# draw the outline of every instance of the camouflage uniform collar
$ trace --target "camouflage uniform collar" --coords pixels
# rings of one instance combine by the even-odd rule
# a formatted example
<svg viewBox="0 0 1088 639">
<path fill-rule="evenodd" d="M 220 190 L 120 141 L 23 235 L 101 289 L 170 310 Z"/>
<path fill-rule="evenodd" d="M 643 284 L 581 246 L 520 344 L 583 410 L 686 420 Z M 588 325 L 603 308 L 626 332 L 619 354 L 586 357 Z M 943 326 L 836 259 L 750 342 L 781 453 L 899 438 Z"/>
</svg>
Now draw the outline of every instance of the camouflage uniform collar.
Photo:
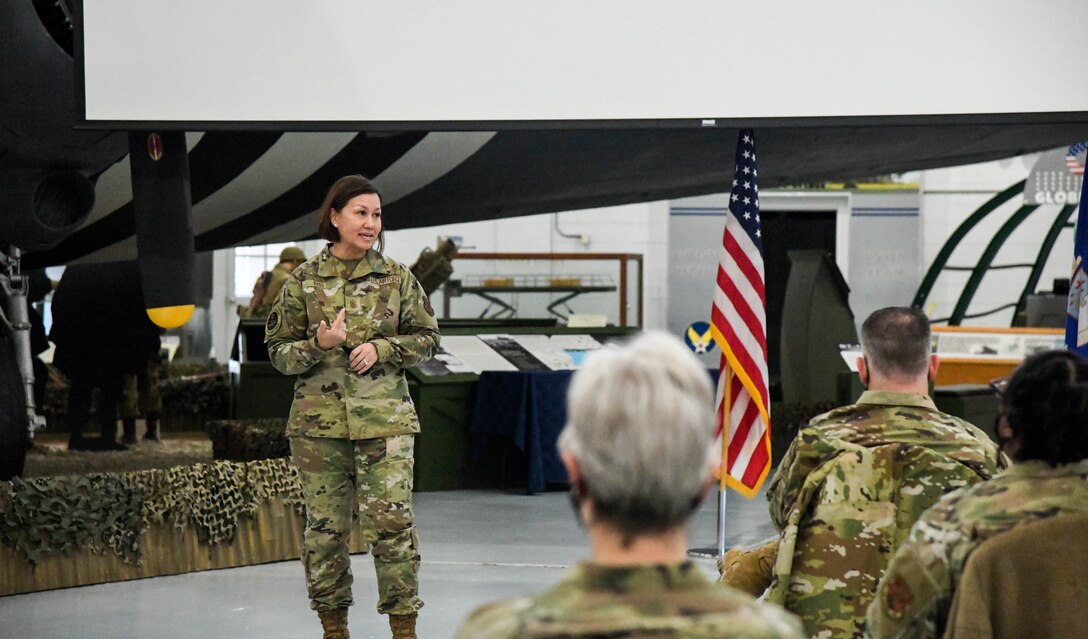
<svg viewBox="0 0 1088 639">
<path fill-rule="evenodd" d="M 934 411 L 938 410 L 932 399 L 927 395 L 916 393 L 872 390 L 866 390 L 862 394 L 855 404 L 867 404 L 893 406 L 909 406 L 929 409 Z"/>
<path fill-rule="evenodd" d="M 360 278 L 371 273 L 386 273 L 388 269 L 385 262 L 380 253 L 371 248 L 355 265 L 354 269 L 331 253 L 332 243 L 328 243 L 318 256 L 318 275 L 322 277 L 337 277 L 348 280 Z"/>
<path fill-rule="evenodd" d="M 1053 467 L 1041 460 L 1029 460 L 1021 462 L 1014 462 L 1004 474 L 1011 476 L 1032 477 L 1088 476 L 1088 458 L 1074 463 L 1064 464 Z"/>
<path fill-rule="evenodd" d="M 692 561 L 685 561 L 674 564 L 657 564 L 626 566 L 609 566 L 588 562 L 578 564 L 569 580 L 582 586 L 587 589 L 617 592 L 660 592 L 664 590 L 681 590 L 705 586 L 709 581 Z"/>
</svg>

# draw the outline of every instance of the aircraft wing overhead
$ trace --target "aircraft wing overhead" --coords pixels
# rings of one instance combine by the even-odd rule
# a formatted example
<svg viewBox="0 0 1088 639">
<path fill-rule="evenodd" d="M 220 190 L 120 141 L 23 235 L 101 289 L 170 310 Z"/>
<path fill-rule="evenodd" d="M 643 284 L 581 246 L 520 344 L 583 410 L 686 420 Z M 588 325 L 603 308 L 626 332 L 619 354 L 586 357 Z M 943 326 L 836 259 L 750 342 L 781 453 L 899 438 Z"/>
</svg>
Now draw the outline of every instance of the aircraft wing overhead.
<svg viewBox="0 0 1088 639">
<path fill-rule="evenodd" d="M 385 193 L 389 229 L 410 228 L 681 197 L 727 190 L 736 128 L 601 129 L 572 129 L 447 132 L 358 133 L 209 132 L 199 136 L 190 134 L 190 172 L 196 248 L 201 251 L 251 244 L 299 240 L 315 235 L 314 213 L 328 187 L 342 174 L 361 173 L 373 178 Z M 1088 121 L 981 124 L 940 124 L 756 127 L 760 152 L 761 188 L 880 175 L 993 160 L 1088 140 Z M 120 170 L 98 181 L 98 201 L 114 203 L 111 211 L 96 210 L 80 229 L 50 250 L 26 255 L 27 266 L 135 258 L 136 252 L 130 183 Z"/>
<path fill-rule="evenodd" d="M 1063 42 L 1078 35 L 1085 3 L 1056 2 L 1061 21 L 1034 20 L 1037 9 L 1011 6 L 979 16 L 986 2 L 928 3 L 892 22 L 837 0 L 838 12 L 795 0 L 787 10 L 700 0 L 662 17 L 656 2 L 608 0 L 591 12 L 572 2 L 537 6 L 481 0 L 484 18 L 447 28 L 461 5 L 433 6 L 423 13 L 392 3 L 378 8 L 346 0 L 329 0 L 327 11 L 316 11 L 289 0 L 234 3 L 228 11 L 213 0 L 125 2 L 0 2 L 0 236 L 23 251 L 27 267 L 136 257 L 135 218 L 128 151 L 134 131 L 184 131 L 196 251 L 313 237 L 314 213 L 329 185 L 344 174 L 365 173 L 382 189 L 390 229 L 589 208 L 726 191 L 738 126 L 757 130 L 761 188 L 866 177 L 1004 158 L 1088 140 L 1085 85 L 1070 82 Z M 384 25 L 372 38 L 353 38 L 341 47 L 313 47 L 309 33 L 350 29 L 356 14 Z M 803 60 L 788 54 L 750 56 L 735 70 L 736 52 L 747 46 L 770 53 L 780 41 L 807 52 Z M 154 235 L 156 203 L 140 200 L 145 236 Z M 143 23 L 170 14 L 171 30 L 146 30 Z M 881 45 L 857 56 L 858 36 L 879 38 Z M 888 75 L 909 58 L 917 73 Z M 1030 91 L 1010 80 L 1031 77 Z M 345 100 L 313 100 L 314 95 L 339 95 Z M 367 82 L 342 82 L 364 72 Z M 920 31 L 931 44 L 917 47 Z"/>
</svg>

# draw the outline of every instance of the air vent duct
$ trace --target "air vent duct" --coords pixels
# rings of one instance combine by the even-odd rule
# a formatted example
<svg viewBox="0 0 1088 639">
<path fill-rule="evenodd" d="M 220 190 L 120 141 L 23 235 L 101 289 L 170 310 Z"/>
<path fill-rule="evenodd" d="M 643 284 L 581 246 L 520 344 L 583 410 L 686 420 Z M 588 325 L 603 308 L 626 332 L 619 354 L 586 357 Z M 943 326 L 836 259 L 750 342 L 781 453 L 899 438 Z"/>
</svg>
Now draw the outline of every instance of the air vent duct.
<svg viewBox="0 0 1088 639">
<path fill-rule="evenodd" d="M 38 251 L 53 247 L 82 224 L 93 208 L 95 197 L 94 187 L 87 177 L 78 172 L 69 170 L 49 171 L 36 171 L 29 170 L 8 172 L 0 185 L 0 208 L 5 214 L 0 217 L 0 239 L 27 251 Z"/>
</svg>

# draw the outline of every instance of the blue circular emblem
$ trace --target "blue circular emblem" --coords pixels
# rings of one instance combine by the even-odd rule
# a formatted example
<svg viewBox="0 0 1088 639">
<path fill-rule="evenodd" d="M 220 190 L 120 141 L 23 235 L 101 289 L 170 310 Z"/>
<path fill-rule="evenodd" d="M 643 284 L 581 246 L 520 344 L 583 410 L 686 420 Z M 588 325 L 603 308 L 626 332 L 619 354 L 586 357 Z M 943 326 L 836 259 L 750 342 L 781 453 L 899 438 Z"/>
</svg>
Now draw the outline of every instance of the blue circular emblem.
<svg viewBox="0 0 1088 639">
<path fill-rule="evenodd" d="M 697 354 L 702 354 L 711 352 L 715 346 L 709 323 L 700 320 L 689 325 L 683 335 L 686 345 Z"/>
</svg>

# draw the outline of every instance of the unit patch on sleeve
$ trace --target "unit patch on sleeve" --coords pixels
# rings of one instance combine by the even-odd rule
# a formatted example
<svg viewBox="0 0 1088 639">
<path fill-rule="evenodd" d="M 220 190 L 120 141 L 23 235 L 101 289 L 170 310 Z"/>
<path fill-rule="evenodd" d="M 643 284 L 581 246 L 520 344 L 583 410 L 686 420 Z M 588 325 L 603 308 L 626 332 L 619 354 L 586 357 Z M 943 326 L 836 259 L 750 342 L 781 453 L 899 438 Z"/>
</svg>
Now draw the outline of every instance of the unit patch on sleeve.
<svg viewBox="0 0 1088 639">
<path fill-rule="evenodd" d="M 281 315 L 278 308 L 272 310 L 267 320 L 266 327 L 266 332 L 271 334 L 277 331 L 281 324 Z"/>
</svg>

